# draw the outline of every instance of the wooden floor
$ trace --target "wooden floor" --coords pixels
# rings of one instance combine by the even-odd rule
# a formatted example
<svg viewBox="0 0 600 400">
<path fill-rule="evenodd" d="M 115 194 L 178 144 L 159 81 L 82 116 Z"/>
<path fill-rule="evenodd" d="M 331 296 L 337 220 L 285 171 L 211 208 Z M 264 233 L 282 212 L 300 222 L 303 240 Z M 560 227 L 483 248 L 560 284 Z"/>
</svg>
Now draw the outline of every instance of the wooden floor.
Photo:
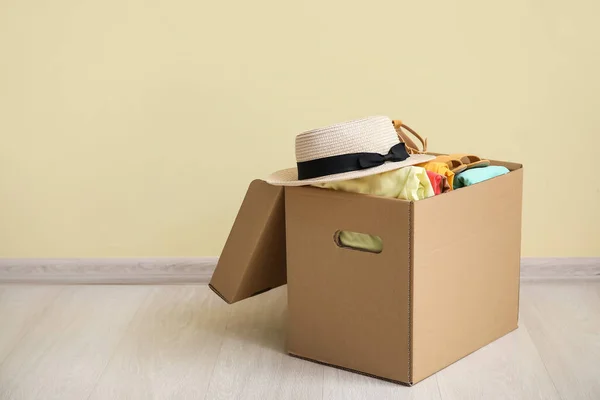
<svg viewBox="0 0 600 400">
<path fill-rule="evenodd" d="M 520 328 L 411 388 L 289 357 L 285 352 L 286 288 L 280 288 L 229 307 L 205 286 L 0 286 L 0 399 L 257 399 L 435 399 L 440 400 L 463 399 L 600 399 L 600 280 L 524 282 L 522 286 Z"/>
</svg>

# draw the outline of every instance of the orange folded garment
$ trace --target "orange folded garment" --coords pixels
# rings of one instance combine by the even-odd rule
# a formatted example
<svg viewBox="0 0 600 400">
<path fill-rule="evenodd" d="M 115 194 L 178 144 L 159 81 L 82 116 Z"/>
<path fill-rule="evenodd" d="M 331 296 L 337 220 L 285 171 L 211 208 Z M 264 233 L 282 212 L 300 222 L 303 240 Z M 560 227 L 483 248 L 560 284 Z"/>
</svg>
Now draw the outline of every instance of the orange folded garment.
<svg viewBox="0 0 600 400">
<path fill-rule="evenodd" d="M 442 162 L 436 162 L 435 160 L 422 164 L 417 165 L 422 167 L 429 171 L 439 174 L 447 178 L 448 187 L 447 191 L 452 190 L 455 174 L 451 170 L 447 164 Z"/>
<path fill-rule="evenodd" d="M 427 175 L 431 183 L 434 190 L 434 194 L 436 195 L 450 191 L 451 189 L 446 176 L 427 170 Z"/>
</svg>

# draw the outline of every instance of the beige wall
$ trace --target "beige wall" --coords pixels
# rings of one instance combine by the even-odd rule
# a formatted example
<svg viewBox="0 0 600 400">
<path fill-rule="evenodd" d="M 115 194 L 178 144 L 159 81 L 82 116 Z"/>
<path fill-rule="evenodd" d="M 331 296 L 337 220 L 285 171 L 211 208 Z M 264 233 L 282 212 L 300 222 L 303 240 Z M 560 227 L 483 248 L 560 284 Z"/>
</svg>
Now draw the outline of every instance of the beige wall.
<svg viewBox="0 0 600 400">
<path fill-rule="evenodd" d="M 375 114 L 401 118 L 428 138 L 431 150 L 443 152 L 463 151 L 526 164 L 523 237 L 523 253 L 527 256 L 600 256 L 600 177 L 597 166 L 600 142 L 600 2 L 589 0 L 573 2 L 536 0 L 429 2 L 378 0 L 366 2 L 328 1 L 146 1 L 4 0 L 0 6 L 0 257 L 65 257 L 218 255 L 249 182 L 274 170 L 294 165 L 293 138 L 301 130 Z M 452 234 L 452 228 L 440 226 L 440 234 Z"/>
</svg>

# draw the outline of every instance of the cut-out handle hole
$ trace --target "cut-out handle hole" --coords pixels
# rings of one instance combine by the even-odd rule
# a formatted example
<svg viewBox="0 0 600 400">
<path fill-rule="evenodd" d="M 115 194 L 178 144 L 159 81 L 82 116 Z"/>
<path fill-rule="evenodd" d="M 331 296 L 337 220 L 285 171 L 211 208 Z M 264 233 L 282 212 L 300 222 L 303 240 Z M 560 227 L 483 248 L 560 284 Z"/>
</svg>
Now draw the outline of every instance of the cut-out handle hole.
<svg viewBox="0 0 600 400">
<path fill-rule="evenodd" d="M 337 230 L 334 235 L 334 242 L 339 247 L 348 249 L 373 253 L 378 254 L 382 252 L 383 248 L 383 242 L 380 236 L 363 233 L 343 230 Z"/>
</svg>

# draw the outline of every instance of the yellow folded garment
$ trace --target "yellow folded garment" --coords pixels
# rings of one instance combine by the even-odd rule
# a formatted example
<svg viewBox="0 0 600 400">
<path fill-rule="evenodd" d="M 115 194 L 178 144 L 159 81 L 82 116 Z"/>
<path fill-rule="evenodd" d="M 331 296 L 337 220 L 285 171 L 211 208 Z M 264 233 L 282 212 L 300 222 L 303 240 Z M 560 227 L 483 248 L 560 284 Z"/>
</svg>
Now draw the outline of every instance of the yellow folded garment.
<svg viewBox="0 0 600 400">
<path fill-rule="evenodd" d="M 422 167 L 429 171 L 442 175 L 447 177 L 447 180 L 451 190 L 453 189 L 453 185 L 454 179 L 455 174 L 451 170 L 446 163 L 433 161 L 422 164 L 418 164 L 419 167 Z"/>
<path fill-rule="evenodd" d="M 409 200 L 418 200 L 434 196 L 434 190 L 428 177 L 425 169 L 421 167 L 411 166 L 361 178 L 343 181 L 313 184 L 314 186 L 336 190 L 395 198 Z"/>
<path fill-rule="evenodd" d="M 336 190 L 409 200 L 419 200 L 434 196 L 434 190 L 428 177 L 425 169 L 421 167 L 410 166 L 399 169 L 361 178 L 343 181 L 315 184 L 312 186 Z M 378 253 L 382 251 L 383 245 L 381 239 L 377 236 L 370 235 L 356 232 L 342 231 L 339 236 L 339 241 L 343 246 Z"/>
<path fill-rule="evenodd" d="M 340 231 L 337 240 L 343 247 L 350 247 L 352 248 L 375 253 L 379 253 L 382 251 L 383 247 L 382 239 L 378 236 L 355 232 L 347 231 Z"/>
</svg>

